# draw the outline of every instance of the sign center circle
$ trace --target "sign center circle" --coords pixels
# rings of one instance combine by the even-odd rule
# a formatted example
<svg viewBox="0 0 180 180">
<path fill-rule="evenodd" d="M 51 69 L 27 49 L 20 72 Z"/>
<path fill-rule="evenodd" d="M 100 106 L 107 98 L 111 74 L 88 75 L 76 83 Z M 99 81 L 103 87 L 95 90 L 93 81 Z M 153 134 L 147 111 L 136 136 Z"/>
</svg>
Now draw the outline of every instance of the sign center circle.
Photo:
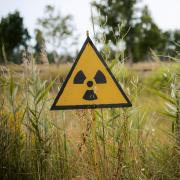
<svg viewBox="0 0 180 180">
<path fill-rule="evenodd" d="M 93 81 L 88 81 L 87 84 L 88 87 L 92 87 L 93 85 Z"/>
</svg>

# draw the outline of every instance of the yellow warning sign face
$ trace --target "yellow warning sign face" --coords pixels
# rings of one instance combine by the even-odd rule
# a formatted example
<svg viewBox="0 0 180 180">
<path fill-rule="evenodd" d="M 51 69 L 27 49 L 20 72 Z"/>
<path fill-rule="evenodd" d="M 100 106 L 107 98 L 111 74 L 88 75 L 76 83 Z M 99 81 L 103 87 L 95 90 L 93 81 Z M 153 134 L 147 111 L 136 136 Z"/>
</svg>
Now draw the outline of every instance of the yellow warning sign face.
<svg viewBox="0 0 180 180">
<path fill-rule="evenodd" d="M 127 107 L 132 106 L 131 103 L 125 94 L 121 87 L 117 82 L 115 78 L 109 69 L 107 65 L 99 53 L 89 37 L 88 36 L 79 54 L 59 92 L 50 110 L 73 109 L 79 109 L 96 108 L 119 107 Z"/>
</svg>

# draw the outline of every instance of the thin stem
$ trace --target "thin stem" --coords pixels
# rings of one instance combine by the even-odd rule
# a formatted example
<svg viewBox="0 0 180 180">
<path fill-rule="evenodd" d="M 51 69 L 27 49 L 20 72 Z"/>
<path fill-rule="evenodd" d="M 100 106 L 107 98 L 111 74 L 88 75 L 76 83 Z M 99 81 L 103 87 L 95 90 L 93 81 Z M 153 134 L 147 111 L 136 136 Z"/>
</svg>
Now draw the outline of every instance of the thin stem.
<svg viewBox="0 0 180 180">
<path fill-rule="evenodd" d="M 94 157 L 94 166 L 96 175 L 96 179 L 99 180 L 99 176 L 100 178 L 99 173 L 98 167 L 97 152 L 97 141 L 96 126 L 96 121 L 95 110 L 92 110 L 92 126 L 93 140 L 93 149 L 94 155 L 93 153 Z"/>
<path fill-rule="evenodd" d="M 104 118 L 103 111 L 101 108 L 101 115 L 102 119 L 101 117 L 102 121 L 102 125 L 103 139 L 103 156 L 104 160 L 103 171 L 104 177 L 106 177 L 105 173 L 106 173 L 105 169 L 106 171 L 106 142 L 105 135 L 105 131 Z"/>
</svg>

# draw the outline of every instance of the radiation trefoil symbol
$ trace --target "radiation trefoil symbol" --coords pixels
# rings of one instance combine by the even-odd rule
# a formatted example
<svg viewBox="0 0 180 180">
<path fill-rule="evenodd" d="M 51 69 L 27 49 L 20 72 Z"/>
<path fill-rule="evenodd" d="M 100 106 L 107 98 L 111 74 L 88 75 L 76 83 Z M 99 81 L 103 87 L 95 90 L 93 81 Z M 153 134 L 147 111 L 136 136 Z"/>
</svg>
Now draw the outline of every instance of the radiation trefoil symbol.
<svg viewBox="0 0 180 180">
<path fill-rule="evenodd" d="M 83 94 L 83 98 L 84 100 L 88 100 L 90 101 L 98 99 L 97 95 L 96 94 L 93 89 L 90 88 L 93 88 L 94 84 L 94 82 L 97 84 L 104 84 L 106 83 L 106 79 L 103 73 L 99 70 L 96 73 L 96 74 L 93 79 L 94 80 L 89 80 L 87 81 L 87 85 L 88 91 L 87 89 L 84 95 Z M 84 83 L 86 79 L 86 77 L 82 70 L 80 70 L 76 75 L 73 82 L 75 84 L 84 84 Z"/>
<path fill-rule="evenodd" d="M 107 65 L 93 43 L 89 37 L 87 38 L 70 70 L 61 87 L 56 97 L 52 106 L 51 105 L 51 110 L 56 110 L 77 109 L 88 109 L 101 108 L 124 107 L 128 107 L 132 106 L 130 101 Z"/>
</svg>

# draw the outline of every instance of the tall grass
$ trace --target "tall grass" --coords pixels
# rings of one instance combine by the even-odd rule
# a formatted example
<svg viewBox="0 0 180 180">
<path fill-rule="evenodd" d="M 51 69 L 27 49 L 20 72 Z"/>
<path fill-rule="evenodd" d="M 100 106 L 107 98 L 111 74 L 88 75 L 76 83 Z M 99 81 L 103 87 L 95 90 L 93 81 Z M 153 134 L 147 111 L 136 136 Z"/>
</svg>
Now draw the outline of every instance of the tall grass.
<svg viewBox="0 0 180 180">
<path fill-rule="evenodd" d="M 51 88 L 54 82 L 52 82 L 47 85 L 47 81 L 41 81 L 39 74 L 36 68 L 33 63 L 31 67 L 25 69 L 22 75 L 23 77 L 20 82 L 14 80 L 11 73 L 6 69 L 4 74 L 2 74 L 1 79 L 1 117 L 0 125 L 1 129 L 0 133 L 1 133 L 1 169 L 0 173 L 2 178 L 15 179 L 23 178 L 30 179 L 46 179 L 46 177 L 53 178 L 54 176 L 59 177 L 64 176 L 64 172 L 56 174 L 53 167 L 54 159 L 59 160 L 57 164 L 64 168 L 64 155 L 59 151 L 54 151 L 57 153 L 51 154 L 54 150 L 52 147 L 52 136 L 55 135 L 53 129 L 54 128 L 53 121 L 51 121 L 51 116 L 49 112 L 49 103 L 48 95 Z M 58 138 L 57 146 L 60 146 L 63 140 L 60 141 L 61 135 Z"/>
<path fill-rule="evenodd" d="M 109 65 L 114 74 L 133 104 L 133 108 L 125 108 L 97 109 L 93 112 L 90 110 L 58 111 L 54 112 L 50 111 L 50 107 L 66 73 L 63 68 L 58 71 L 55 67 L 51 66 L 45 68 L 50 69 L 45 77 L 41 70 L 32 62 L 32 66 L 21 69 L 21 73 L 15 69 L 1 66 L 0 84 L 0 179 L 101 179 L 105 180 L 116 179 L 159 179 L 178 180 L 180 176 L 180 161 L 179 134 L 180 130 L 179 109 L 179 62 L 175 62 L 164 69 L 164 64 L 145 76 L 134 71 L 125 65 L 123 61 L 118 61 L 124 58 L 119 54 Z M 108 59 L 108 46 L 106 43 L 106 52 L 103 58 Z M 55 72 L 52 76 L 51 72 Z"/>
</svg>

